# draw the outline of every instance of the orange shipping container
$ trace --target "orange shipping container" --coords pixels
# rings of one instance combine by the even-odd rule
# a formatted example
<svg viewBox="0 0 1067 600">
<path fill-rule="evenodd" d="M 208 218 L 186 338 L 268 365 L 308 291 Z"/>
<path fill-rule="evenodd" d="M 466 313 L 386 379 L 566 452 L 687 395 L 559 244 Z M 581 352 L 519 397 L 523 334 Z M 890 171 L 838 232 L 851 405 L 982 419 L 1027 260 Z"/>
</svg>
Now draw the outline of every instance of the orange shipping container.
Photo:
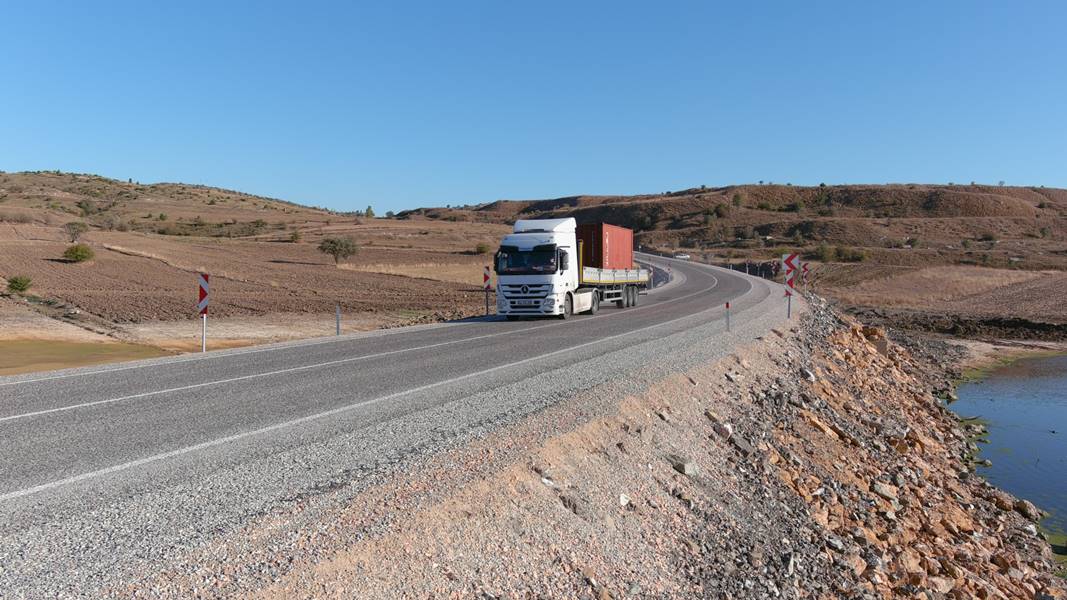
<svg viewBox="0 0 1067 600">
<path fill-rule="evenodd" d="M 629 269 L 633 267 L 633 232 L 629 229 L 604 223 L 588 223 L 577 226 L 577 237 L 582 246 L 582 265 L 603 269 Z"/>
</svg>

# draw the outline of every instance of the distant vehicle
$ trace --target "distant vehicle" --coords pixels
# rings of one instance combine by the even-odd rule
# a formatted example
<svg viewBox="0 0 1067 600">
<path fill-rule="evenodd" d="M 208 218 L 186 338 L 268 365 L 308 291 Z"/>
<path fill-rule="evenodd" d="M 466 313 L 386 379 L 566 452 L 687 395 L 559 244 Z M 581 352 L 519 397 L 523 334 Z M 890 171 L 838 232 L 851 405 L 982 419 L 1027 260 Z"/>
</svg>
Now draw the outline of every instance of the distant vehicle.
<svg viewBox="0 0 1067 600">
<path fill-rule="evenodd" d="M 615 302 L 618 308 L 637 306 L 639 290 L 649 286 L 649 271 L 633 265 L 633 234 L 631 230 L 602 223 L 578 226 L 574 218 L 559 219 L 520 220 L 515 223 L 513 233 L 504 237 L 494 260 L 498 280 L 497 313 L 513 319 L 523 316 L 557 316 L 565 319 L 576 313 L 596 314 L 602 302 Z"/>
<path fill-rule="evenodd" d="M 681 253 L 673 255 L 675 259 L 686 260 L 690 260 L 690 255 L 688 254 L 682 253 Z"/>
</svg>

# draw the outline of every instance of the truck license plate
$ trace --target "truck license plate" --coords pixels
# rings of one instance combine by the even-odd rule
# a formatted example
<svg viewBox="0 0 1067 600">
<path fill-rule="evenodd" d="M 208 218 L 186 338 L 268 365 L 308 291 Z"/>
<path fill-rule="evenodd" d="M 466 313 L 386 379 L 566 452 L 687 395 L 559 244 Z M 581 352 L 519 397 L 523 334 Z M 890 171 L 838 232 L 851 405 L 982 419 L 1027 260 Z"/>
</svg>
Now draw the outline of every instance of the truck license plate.
<svg viewBox="0 0 1067 600">
<path fill-rule="evenodd" d="M 513 302 L 519 306 L 536 306 L 539 302 L 536 300 L 517 300 Z"/>
</svg>

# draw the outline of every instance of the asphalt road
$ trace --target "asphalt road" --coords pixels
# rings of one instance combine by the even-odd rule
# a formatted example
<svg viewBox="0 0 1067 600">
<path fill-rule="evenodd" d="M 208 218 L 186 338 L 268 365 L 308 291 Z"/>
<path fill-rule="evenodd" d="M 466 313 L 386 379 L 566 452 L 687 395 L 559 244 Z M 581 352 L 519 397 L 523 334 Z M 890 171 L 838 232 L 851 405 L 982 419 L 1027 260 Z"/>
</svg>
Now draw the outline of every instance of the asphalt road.
<svg viewBox="0 0 1067 600">
<path fill-rule="evenodd" d="M 148 566 L 292 498 L 359 477 L 409 452 L 418 428 L 433 430 L 437 440 L 493 419 L 494 401 L 479 401 L 477 418 L 448 408 L 472 397 L 491 398 L 496 390 L 511 389 L 498 411 L 509 410 L 523 384 L 531 398 L 555 394 L 543 383 L 525 383 L 560 369 L 685 332 L 698 324 L 721 319 L 723 303 L 732 301 L 735 322 L 763 318 L 761 303 L 778 287 L 733 272 L 648 256 L 652 264 L 671 265 L 675 279 L 640 297 L 640 306 L 623 310 L 606 305 L 597 316 L 579 315 L 570 320 L 479 320 L 74 370 L 0 378 L 0 587 L 21 596 L 65 591 L 80 596 L 138 564 Z M 589 378 L 591 382 L 627 375 L 620 371 Z"/>
</svg>

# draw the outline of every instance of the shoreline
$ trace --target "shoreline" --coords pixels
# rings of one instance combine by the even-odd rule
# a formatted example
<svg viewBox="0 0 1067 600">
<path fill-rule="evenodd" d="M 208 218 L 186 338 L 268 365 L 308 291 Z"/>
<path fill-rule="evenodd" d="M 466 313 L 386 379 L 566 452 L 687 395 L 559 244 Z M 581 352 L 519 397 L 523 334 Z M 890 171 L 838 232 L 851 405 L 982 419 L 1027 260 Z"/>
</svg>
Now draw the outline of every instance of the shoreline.
<svg viewBox="0 0 1067 600">
<path fill-rule="evenodd" d="M 965 384 L 981 382 L 995 371 L 1021 360 L 1037 359 L 1067 355 L 1067 342 L 1053 342 L 1041 340 L 1006 340 L 990 341 L 959 338 L 949 342 L 963 349 L 964 355 L 955 360 L 955 366 L 959 373 L 953 388 L 953 399 L 945 401 L 945 406 L 955 414 L 962 424 L 979 423 L 982 429 L 973 435 L 972 442 L 987 438 L 989 425 L 996 423 L 984 418 L 979 420 L 958 413 L 953 407 L 959 387 Z M 1067 579 L 1067 532 L 1048 528 L 1038 522 L 1038 529 L 1049 545 L 1056 561 L 1062 567 L 1056 574 Z M 988 460 L 978 460 L 983 452 L 981 446 L 975 445 L 978 449 L 971 458 L 969 466 L 972 472 L 977 472 L 977 466 L 990 464 Z"/>
</svg>

